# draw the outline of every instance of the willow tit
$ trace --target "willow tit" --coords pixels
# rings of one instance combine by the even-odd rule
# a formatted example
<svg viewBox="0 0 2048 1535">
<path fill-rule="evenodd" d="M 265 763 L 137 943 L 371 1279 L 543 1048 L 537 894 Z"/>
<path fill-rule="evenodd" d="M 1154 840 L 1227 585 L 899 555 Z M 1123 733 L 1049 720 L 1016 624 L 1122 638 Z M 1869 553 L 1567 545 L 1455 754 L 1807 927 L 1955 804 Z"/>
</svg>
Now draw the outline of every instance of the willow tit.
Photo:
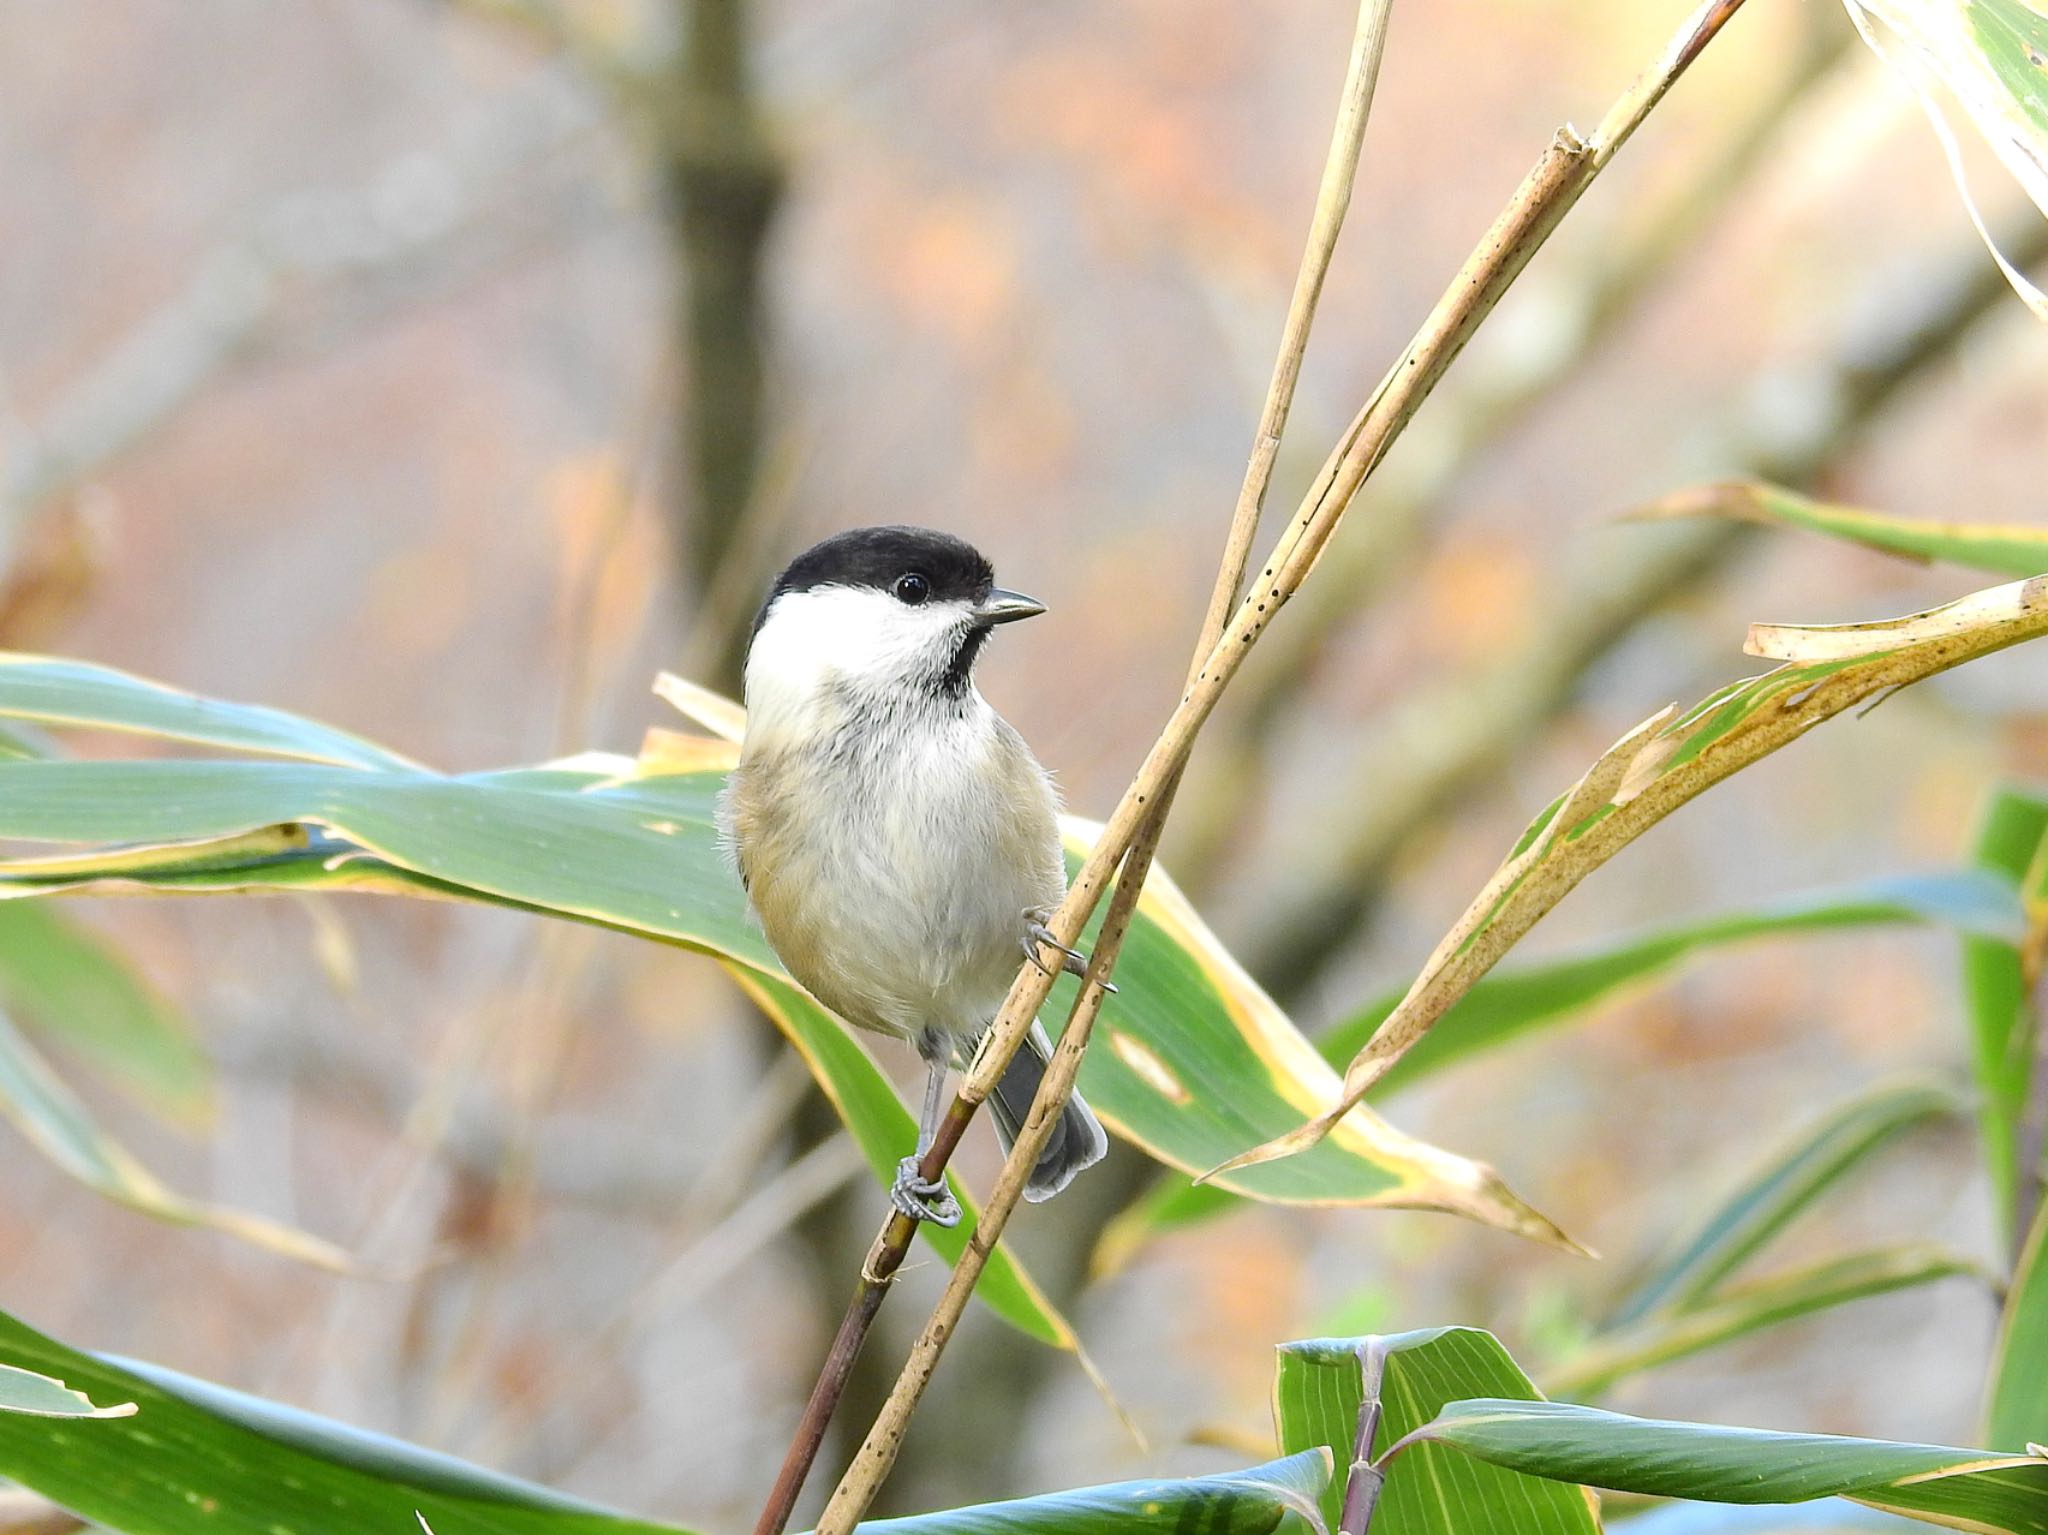
<svg viewBox="0 0 2048 1535">
<path fill-rule="evenodd" d="M 1023 954 L 1039 964 L 1042 945 L 1078 973 L 1080 956 L 1056 943 L 1045 925 L 1066 889 L 1053 785 L 1024 742 L 975 689 L 971 670 L 993 627 L 1044 612 L 1038 601 L 995 586 L 990 562 L 965 541 L 911 527 L 875 527 L 836 534 L 803 553 L 780 574 L 756 619 L 744 668 L 747 720 L 739 763 L 720 798 L 720 828 L 768 941 L 790 974 L 849 1024 L 914 1042 L 929 1070 L 917 1152 L 900 1162 L 891 1202 L 910 1217 L 952 1226 L 961 1212 L 942 1181 L 923 1182 L 917 1169 L 942 1116 L 947 1068 L 965 1063 L 1001 1008 Z M 1106 1153 L 1106 1133 L 1079 1095 L 1072 1096 L 1034 1168 L 1025 1195 L 1046 1200 Z M 1051 1054 L 1049 1038 L 1037 1021 L 989 1100 L 1005 1151 L 1018 1135 Z"/>
</svg>

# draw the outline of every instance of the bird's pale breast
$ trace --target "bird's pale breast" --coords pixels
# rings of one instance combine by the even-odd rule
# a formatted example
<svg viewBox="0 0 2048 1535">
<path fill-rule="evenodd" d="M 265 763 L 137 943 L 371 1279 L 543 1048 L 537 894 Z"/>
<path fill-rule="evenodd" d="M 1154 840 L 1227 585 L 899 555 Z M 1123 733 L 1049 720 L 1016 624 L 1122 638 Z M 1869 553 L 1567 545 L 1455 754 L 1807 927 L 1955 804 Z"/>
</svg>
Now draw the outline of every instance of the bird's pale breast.
<svg viewBox="0 0 2048 1535">
<path fill-rule="evenodd" d="M 910 1038 L 931 1026 L 955 1036 L 976 1036 L 993 1015 L 1019 967 L 1025 908 L 1056 904 L 1064 887 L 1052 788 L 1019 736 L 983 705 L 981 710 L 918 731 L 875 731 L 851 724 L 813 741 L 778 740 L 744 756 L 728 789 L 722 811 L 749 894 L 769 941 L 792 974 L 824 1003 L 854 1024 Z"/>
</svg>

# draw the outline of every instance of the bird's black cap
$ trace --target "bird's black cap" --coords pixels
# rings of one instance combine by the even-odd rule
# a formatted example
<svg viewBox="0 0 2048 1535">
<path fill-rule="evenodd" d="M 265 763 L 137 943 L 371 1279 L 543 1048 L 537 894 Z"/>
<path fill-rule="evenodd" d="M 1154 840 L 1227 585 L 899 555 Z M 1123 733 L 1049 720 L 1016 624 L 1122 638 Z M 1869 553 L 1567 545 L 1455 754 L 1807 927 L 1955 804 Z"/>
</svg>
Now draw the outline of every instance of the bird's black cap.
<svg viewBox="0 0 2048 1535">
<path fill-rule="evenodd" d="M 882 526 L 856 529 L 832 535 L 798 556 L 778 577 L 768 597 L 826 586 L 870 587 L 888 591 L 904 574 L 919 574 L 929 583 L 931 600 L 981 602 L 993 588 L 993 570 L 988 560 L 967 542 L 939 531 L 907 526 Z"/>
</svg>

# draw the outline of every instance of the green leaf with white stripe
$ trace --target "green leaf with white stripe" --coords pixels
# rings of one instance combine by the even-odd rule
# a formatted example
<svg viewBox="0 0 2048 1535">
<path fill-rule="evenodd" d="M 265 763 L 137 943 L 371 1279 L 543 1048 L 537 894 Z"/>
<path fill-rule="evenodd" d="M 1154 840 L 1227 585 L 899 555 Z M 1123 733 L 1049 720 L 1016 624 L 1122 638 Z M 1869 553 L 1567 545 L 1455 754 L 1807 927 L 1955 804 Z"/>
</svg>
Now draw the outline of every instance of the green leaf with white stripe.
<svg viewBox="0 0 2048 1535">
<path fill-rule="evenodd" d="M 1495 1337 L 1475 1329 L 1447 1328 L 1380 1337 L 1305 1340 L 1279 1347 L 1274 1384 L 1274 1411 L 1283 1450 L 1298 1451 L 1319 1446 L 1329 1449 L 1340 1471 L 1323 1497 L 1323 1514 L 1329 1529 L 1336 1530 L 1351 1472 L 1362 1407 L 1374 1382 L 1383 1413 L 1371 1452 L 1378 1453 L 1433 1418 L 1446 1403 L 1477 1391 L 1540 1401 L 1540 1396 Z M 1489 1467 L 1450 1452 L 1424 1448 L 1387 1481 L 1371 1525 L 1375 1535 L 1488 1535 L 1511 1530 L 1518 1535 L 1592 1535 L 1600 1528 L 1595 1504 L 1585 1491 Z"/>
<path fill-rule="evenodd" d="M 644 1520 L 429 1450 L 151 1365 L 82 1354 L 0 1313 L 0 1475 L 103 1527 L 133 1535 L 414 1535 L 423 1525 L 438 1535 L 684 1535 L 674 1526 Z M 861 1525 L 869 1535 L 1321 1535 L 1317 1501 L 1331 1474 L 1327 1452 L 1313 1450 L 1240 1471 L 1182 1479 L 1117 1483 Z M 33 1372 L 35 1400 L 54 1408 L 91 1402 L 118 1404 L 56 1418 L 6 1410 L 10 1373 Z"/>
<path fill-rule="evenodd" d="M 2048 1458 L 2035 1455 L 1644 1419 L 1563 1403 L 1476 1399 L 1450 1403 L 1395 1456 L 1389 1471 L 1389 1491 L 1410 1472 L 1405 1460 L 1417 1452 L 1451 1448 L 1498 1468 L 1626 1493 L 1746 1505 L 1797 1503 L 1837 1496 L 1952 1528 L 2024 1535 L 2048 1535 Z"/>
</svg>

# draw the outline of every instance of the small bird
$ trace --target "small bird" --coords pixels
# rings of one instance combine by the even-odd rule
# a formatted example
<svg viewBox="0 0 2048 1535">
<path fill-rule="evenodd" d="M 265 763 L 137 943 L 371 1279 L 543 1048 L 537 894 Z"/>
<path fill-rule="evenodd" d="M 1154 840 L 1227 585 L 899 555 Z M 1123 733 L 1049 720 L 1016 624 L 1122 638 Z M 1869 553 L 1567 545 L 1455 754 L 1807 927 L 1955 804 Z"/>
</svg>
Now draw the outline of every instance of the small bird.
<svg viewBox="0 0 2048 1535">
<path fill-rule="evenodd" d="M 1066 890 L 1054 786 L 1026 745 L 975 689 L 972 668 L 995 626 L 1043 613 L 1042 603 L 994 585 L 990 562 L 965 541 L 931 530 L 890 525 L 842 532 L 815 545 L 782 570 L 755 621 L 744 668 L 747 720 L 739 762 L 719 800 L 720 829 L 767 939 L 791 976 L 851 1025 L 914 1042 L 929 1070 L 917 1151 L 900 1162 L 890 1199 L 907 1217 L 953 1226 L 961 1213 L 943 1180 L 923 1181 L 918 1168 L 941 1120 L 948 1067 L 966 1063 L 1003 1003 L 1023 955 L 1045 968 L 1041 950 L 1057 951 L 1064 968 L 1081 974 L 1082 956 L 1056 943 L 1046 924 Z M 1028 1199 L 1047 1200 L 1107 1152 L 1104 1128 L 1078 1094 L 1070 1098 L 1025 1187 Z M 1005 1151 L 1018 1135 L 1051 1054 L 1050 1040 L 1036 1020 L 989 1101 Z"/>
</svg>

